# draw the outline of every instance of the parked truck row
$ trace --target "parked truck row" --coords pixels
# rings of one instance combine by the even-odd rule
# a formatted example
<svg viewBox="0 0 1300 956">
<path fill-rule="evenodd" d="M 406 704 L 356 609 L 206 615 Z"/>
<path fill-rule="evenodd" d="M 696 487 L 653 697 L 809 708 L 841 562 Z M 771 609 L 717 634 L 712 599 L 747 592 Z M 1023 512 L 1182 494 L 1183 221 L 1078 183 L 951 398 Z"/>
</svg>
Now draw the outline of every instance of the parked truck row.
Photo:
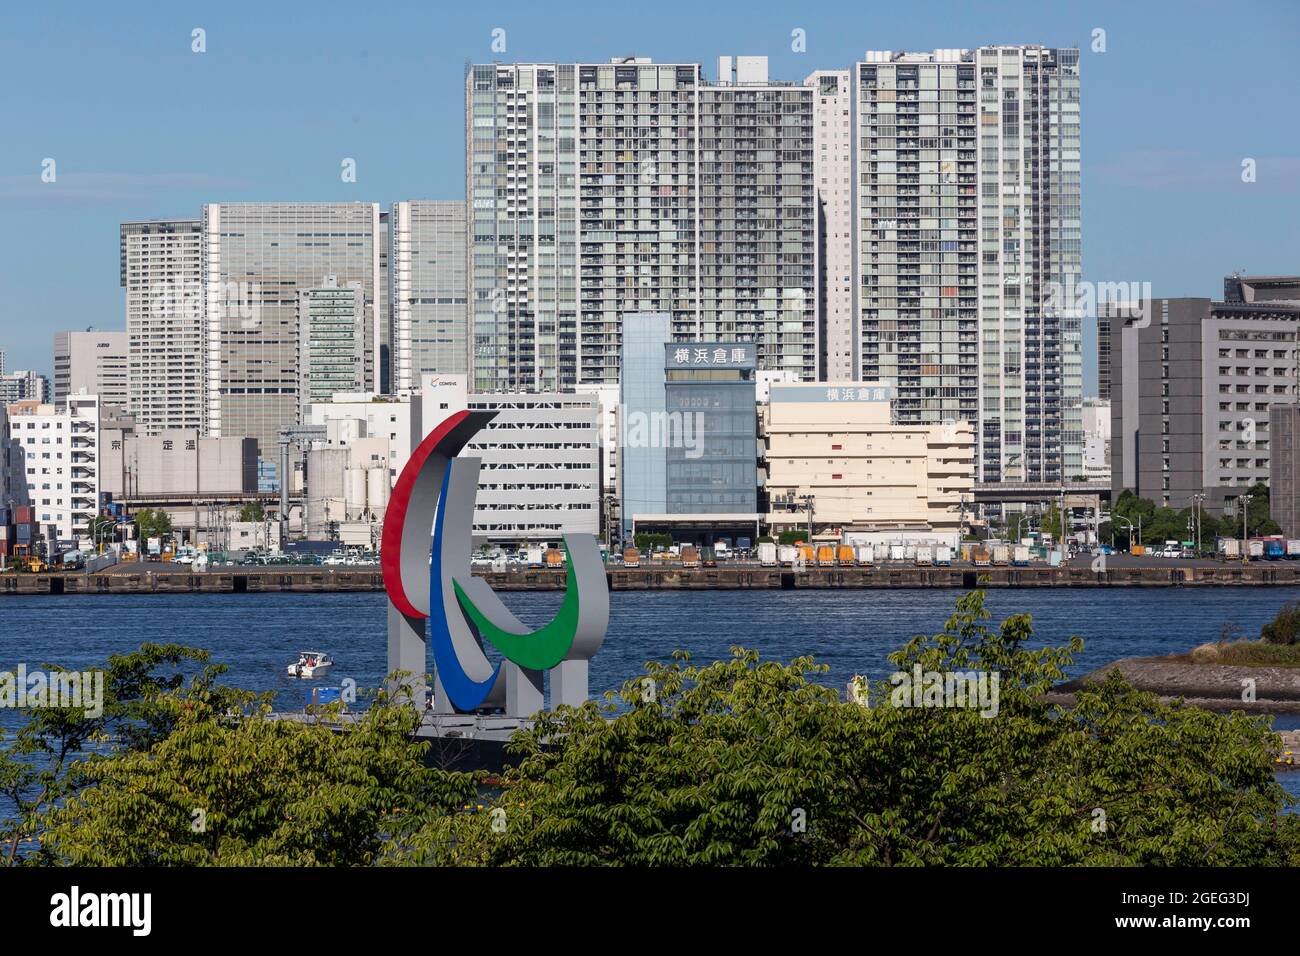
<svg viewBox="0 0 1300 956">
<path fill-rule="evenodd" d="M 1286 539 L 1280 536 L 1269 536 L 1260 538 L 1242 539 L 1220 537 L 1217 542 L 1217 554 L 1225 560 L 1239 560 L 1245 557 L 1251 560 L 1291 560 L 1300 559 L 1300 539 Z"/>
</svg>

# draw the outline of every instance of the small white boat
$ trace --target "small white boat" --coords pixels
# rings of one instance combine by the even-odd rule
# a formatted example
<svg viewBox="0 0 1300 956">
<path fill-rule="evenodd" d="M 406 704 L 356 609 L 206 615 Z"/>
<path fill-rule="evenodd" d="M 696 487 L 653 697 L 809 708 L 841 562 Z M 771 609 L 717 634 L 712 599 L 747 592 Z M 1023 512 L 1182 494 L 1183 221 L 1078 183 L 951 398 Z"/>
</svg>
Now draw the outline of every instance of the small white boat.
<svg viewBox="0 0 1300 956">
<path fill-rule="evenodd" d="M 329 672 L 334 663 L 329 653 L 318 651 L 301 651 L 297 663 L 289 664 L 287 670 L 288 676 L 309 679 L 323 676 Z"/>
</svg>

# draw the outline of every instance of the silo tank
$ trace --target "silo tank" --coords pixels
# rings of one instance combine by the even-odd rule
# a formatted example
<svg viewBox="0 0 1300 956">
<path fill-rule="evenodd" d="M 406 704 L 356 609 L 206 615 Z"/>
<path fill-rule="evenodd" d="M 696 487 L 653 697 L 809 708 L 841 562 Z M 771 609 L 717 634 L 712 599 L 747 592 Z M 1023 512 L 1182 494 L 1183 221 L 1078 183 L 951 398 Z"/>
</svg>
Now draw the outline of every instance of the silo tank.
<svg viewBox="0 0 1300 956">
<path fill-rule="evenodd" d="M 369 469 L 368 478 L 368 507 L 373 512 L 377 512 L 386 508 L 389 495 L 388 469 L 384 466 L 376 466 Z"/>
</svg>

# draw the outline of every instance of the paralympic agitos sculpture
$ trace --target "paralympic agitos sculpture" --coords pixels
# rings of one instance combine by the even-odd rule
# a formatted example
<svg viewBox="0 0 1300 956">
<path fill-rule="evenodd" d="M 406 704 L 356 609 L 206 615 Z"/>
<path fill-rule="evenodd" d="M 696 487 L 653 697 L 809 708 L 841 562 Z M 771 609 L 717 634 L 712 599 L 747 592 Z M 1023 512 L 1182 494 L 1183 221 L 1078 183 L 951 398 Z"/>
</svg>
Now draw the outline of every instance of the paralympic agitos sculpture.
<svg viewBox="0 0 1300 956">
<path fill-rule="evenodd" d="M 605 573 L 596 538 L 589 534 L 564 535 L 567 586 L 559 612 L 548 624 L 530 631 L 503 604 L 485 580 L 470 573 L 473 517 L 481 460 L 456 455 L 497 413 L 485 411 L 460 411 L 445 419 L 420 442 L 396 482 L 384 519 L 382 545 L 382 570 L 389 601 L 389 670 L 412 674 L 410 689 L 419 706 L 424 704 L 427 650 L 433 650 L 434 712 L 467 713 L 501 706 L 510 717 L 527 717 L 543 708 L 543 672 L 551 671 L 551 705 L 578 704 L 587 699 L 588 662 L 602 644 L 608 623 L 609 604 Z M 495 666 L 484 652 L 483 641 L 495 648 L 505 660 Z"/>
</svg>

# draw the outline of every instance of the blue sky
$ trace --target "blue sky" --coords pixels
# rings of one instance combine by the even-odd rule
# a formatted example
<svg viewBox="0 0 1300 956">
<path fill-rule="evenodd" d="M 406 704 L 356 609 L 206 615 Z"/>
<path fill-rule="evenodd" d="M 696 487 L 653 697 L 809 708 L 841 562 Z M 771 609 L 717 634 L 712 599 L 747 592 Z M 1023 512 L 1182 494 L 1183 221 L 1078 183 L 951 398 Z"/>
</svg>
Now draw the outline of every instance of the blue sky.
<svg viewBox="0 0 1300 956">
<path fill-rule="evenodd" d="M 866 49 L 925 50 L 999 42 L 1075 46 L 1081 48 L 1084 274 L 1094 281 L 1151 281 L 1155 295 L 1220 295 L 1223 275 L 1236 268 L 1255 273 L 1300 273 L 1300 80 L 1300 3 L 1290 0 L 1161 3 L 951 2 L 829 2 L 810 6 L 761 2 L 527 3 L 355 2 L 271 3 L 94 2 L 5 4 L 0 19 L 0 341 L 12 367 L 50 371 L 53 332 L 63 328 L 123 328 L 123 303 L 118 281 L 117 223 L 125 219 L 198 215 L 203 201 L 378 200 L 463 197 L 463 73 L 467 60 L 601 60 L 624 53 L 704 63 L 710 77 L 718 54 L 766 54 L 775 79 L 800 79 L 813 69 L 850 67 Z M 342 158 L 357 159 L 357 183 L 340 182 Z M 47 156 L 57 162 L 57 183 L 41 182 L 41 163 Z M 206 30 L 207 52 L 191 52 L 191 30 Z M 1256 160 L 1257 182 L 1241 182 L 1241 162 Z M 807 52 L 791 51 L 793 29 L 806 30 Z M 492 53 L 492 30 L 505 29 L 506 53 Z M 1090 50 L 1096 28 L 1105 29 L 1105 53 Z"/>
</svg>

